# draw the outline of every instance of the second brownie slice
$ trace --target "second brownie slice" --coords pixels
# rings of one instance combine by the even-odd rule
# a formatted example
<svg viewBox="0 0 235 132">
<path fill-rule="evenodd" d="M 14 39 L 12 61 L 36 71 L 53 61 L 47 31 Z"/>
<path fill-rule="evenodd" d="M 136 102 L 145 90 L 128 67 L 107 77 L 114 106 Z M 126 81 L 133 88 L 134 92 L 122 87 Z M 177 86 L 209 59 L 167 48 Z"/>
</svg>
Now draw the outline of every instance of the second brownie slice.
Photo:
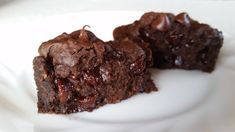
<svg viewBox="0 0 235 132">
<path fill-rule="evenodd" d="M 38 92 L 38 111 L 41 113 L 72 113 L 82 111 L 90 111 L 105 104 L 112 103 L 116 103 L 138 93 L 156 91 L 157 89 L 150 78 L 150 74 L 147 69 L 151 63 L 151 55 L 145 50 L 134 43 L 131 40 L 125 39 L 118 41 L 111 41 L 106 43 L 99 39 L 91 32 L 84 29 L 73 32 L 70 34 L 64 33 L 57 37 L 42 44 L 39 49 L 39 56 L 35 57 L 33 62 L 34 68 L 34 75 Z"/>
<path fill-rule="evenodd" d="M 139 20 L 137 20 L 131 24 L 121 26 L 115 29 L 113 33 L 115 40 L 126 38 L 136 41 L 148 43 L 153 53 L 154 67 L 162 69 L 178 68 L 191 70 L 194 69 L 198 69 L 207 72 L 212 72 L 214 69 L 218 55 L 223 43 L 223 39 L 222 32 L 206 24 L 201 23 L 189 17 L 186 13 L 181 13 L 176 15 L 169 13 L 149 12 L 144 14 L 143 14 Z"/>
</svg>

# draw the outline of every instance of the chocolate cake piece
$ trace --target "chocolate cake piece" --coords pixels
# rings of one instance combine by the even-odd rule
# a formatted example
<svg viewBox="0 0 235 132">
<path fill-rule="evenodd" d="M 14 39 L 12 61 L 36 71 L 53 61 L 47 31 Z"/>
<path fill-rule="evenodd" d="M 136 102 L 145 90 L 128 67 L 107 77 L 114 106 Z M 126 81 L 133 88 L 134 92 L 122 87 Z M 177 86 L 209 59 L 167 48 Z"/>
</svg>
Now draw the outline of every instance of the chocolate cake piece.
<svg viewBox="0 0 235 132">
<path fill-rule="evenodd" d="M 124 99 L 126 99 L 138 93 L 156 91 L 157 89 L 150 78 L 150 74 L 147 68 L 149 67 L 151 61 L 151 55 L 146 53 L 143 48 L 134 43 L 132 40 L 126 39 L 118 40 L 116 41 L 104 42 L 96 37 L 92 32 L 83 29 L 74 32 L 70 34 L 64 33 L 53 39 L 43 43 L 39 48 L 39 56 L 35 57 L 33 61 L 34 75 L 37 87 L 38 95 L 38 113 L 52 113 L 65 114 L 84 111 L 91 111 L 105 104 L 116 103 Z"/>
<path fill-rule="evenodd" d="M 212 72 L 214 69 L 218 55 L 223 43 L 223 39 L 222 32 L 209 26 L 210 25 L 200 23 L 190 18 L 188 14 L 182 13 L 175 15 L 170 13 L 166 13 L 148 12 L 143 15 L 140 19 L 131 24 L 121 26 L 115 29 L 113 33 L 114 39 L 117 40 L 127 38 L 131 39 L 135 41 L 149 43 L 149 46 L 153 53 L 154 67 L 160 68 L 160 69 L 179 68 L 191 70 L 192 69 L 198 69 L 207 72 Z"/>
</svg>

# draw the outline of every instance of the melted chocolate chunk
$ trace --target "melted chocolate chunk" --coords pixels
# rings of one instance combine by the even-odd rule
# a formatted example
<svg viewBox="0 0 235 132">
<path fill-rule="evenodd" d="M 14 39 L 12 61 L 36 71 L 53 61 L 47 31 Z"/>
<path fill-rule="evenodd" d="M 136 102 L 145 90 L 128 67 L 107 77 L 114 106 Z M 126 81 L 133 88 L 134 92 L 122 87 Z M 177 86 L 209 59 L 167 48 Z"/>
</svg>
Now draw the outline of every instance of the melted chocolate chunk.
<svg viewBox="0 0 235 132">
<path fill-rule="evenodd" d="M 151 27 L 156 30 L 163 31 L 168 31 L 166 30 L 170 29 L 171 25 L 171 23 L 168 16 L 165 14 L 159 14 L 159 17 L 152 21 L 154 22 L 151 23 Z"/>
<path fill-rule="evenodd" d="M 176 16 L 175 17 L 175 21 L 180 23 L 181 24 L 182 24 L 188 27 L 190 26 L 190 22 L 191 22 L 190 18 L 188 14 L 183 12 L 184 13 L 181 13 Z"/>
</svg>

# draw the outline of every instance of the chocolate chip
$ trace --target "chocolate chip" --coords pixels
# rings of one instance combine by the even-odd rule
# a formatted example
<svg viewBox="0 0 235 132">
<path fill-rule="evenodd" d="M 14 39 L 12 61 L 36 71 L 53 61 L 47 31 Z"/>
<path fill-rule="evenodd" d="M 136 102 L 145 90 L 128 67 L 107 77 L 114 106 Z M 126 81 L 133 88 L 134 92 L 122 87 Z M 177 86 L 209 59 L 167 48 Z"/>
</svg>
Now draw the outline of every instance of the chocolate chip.
<svg viewBox="0 0 235 132">
<path fill-rule="evenodd" d="M 189 25 L 190 27 L 190 20 L 191 22 L 189 15 L 187 13 L 183 12 L 184 13 L 181 13 L 176 16 L 175 17 L 175 21 L 179 23 L 188 27 Z"/>
<path fill-rule="evenodd" d="M 91 28 L 90 27 L 89 25 L 85 25 L 85 27 L 84 25 L 80 33 L 79 38 L 81 41 L 88 42 L 89 41 L 89 37 L 87 31 L 84 29 L 87 27 Z"/>
<path fill-rule="evenodd" d="M 160 14 L 159 15 L 151 24 L 151 27 L 157 30 L 162 31 L 166 31 L 171 27 L 171 23 L 169 17 L 165 14 L 162 13 Z"/>
</svg>

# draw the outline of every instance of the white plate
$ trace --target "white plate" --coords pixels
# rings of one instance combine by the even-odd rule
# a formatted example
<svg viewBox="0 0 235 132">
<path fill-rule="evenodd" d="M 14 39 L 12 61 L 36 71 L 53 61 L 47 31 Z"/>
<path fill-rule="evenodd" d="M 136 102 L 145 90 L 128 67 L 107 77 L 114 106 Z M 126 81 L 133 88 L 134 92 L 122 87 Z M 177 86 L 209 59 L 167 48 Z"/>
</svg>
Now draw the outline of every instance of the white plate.
<svg viewBox="0 0 235 132">
<path fill-rule="evenodd" d="M 0 68 L 0 130 L 13 132 L 22 131 L 48 132 L 67 131 L 71 132 L 80 131 L 99 131 L 103 132 L 116 131 L 136 131 L 181 132 L 218 132 L 223 131 L 230 132 L 235 131 L 235 110 L 234 95 L 235 91 L 234 87 L 235 77 L 235 36 L 234 32 L 230 31 L 229 24 L 214 22 L 215 17 L 209 17 L 206 19 L 200 16 L 200 13 L 193 12 L 193 18 L 201 18 L 212 23 L 212 25 L 218 25 L 224 34 L 225 42 L 220 54 L 216 69 L 213 73 L 209 74 L 198 71 L 172 70 L 164 70 L 160 71 L 152 69 L 152 78 L 159 88 L 159 92 L 155 92 L 148 94 L 140 94 L 123 101 L 117 104 L 106 105 L 92 112 L 85 112 L 67 115 L 38 114 L 36 104 L 36 87 L 33 79 L 32 62 L 33 57 L 37 55 L 37 49 L 42 42 L 55 37 L 63 32 L 71 32 L 79 29 L 85 25 L 91 25 L 90 30 L 103 40 L 108 40 L 112 39 L 112 30 L 116 27 L 120 25 L 132 22 L 141 16 L 144 12 L 104 11 L 98 12 L 88 12 L 59 15 L 48 17 L 27 22 L 13 23 L 7 23 L 0 25 L 0 36 L 4 36 L 1 40 L 0 59 L 1 63 Z"/>
</svg>

